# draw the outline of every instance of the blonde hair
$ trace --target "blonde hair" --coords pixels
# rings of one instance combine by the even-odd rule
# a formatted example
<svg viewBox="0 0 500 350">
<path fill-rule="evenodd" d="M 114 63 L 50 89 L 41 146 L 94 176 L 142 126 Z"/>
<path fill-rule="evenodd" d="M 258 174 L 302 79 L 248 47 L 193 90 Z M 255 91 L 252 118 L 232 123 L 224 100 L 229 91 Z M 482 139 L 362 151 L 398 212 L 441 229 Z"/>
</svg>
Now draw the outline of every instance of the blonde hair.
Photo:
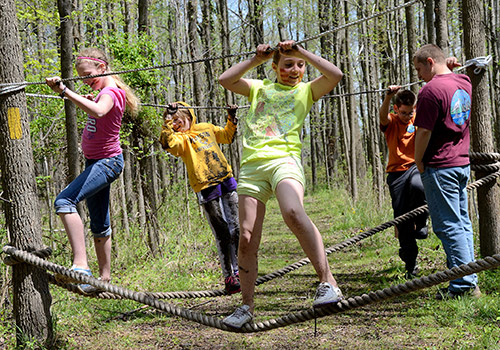
<svg viewBox="0 0 500 350">
<path fill-rule="evenodd" d="M 104 53 L 104 52 L 99 49 L 95 48 L 86 48 L 81 51 L 76 60 L 75 65 L 77 68 L 81 63 L 86 62 L 93 65 L 97 67 L 101 64 L 105 64 L 106 72 L 110 72 L 111 70 L 108 59 Z M 116 84 L 118 88 L 124 90 L 126 95 L 126 101 L 127 109 L 128 113 L 134 116 L 137 115 L 139 108 L 139 103 L 140 101 L 133 91 L 120 77 L 116 75 L 111 75 Z"/>
</svg>

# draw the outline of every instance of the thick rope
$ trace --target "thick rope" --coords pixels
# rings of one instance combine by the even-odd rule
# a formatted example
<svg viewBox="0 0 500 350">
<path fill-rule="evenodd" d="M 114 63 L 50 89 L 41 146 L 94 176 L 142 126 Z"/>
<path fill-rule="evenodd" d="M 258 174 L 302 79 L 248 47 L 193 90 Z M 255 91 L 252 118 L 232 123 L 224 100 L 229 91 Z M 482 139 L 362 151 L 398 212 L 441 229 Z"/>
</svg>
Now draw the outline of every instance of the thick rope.
<svg viewBox="0 0 500 350">
<path fill-rule="evenodd" d="M 489 153 L 471 152 L 469 155 L 470 159 L 475 160 L 484 160 L 493 161 L 500 160 L 500 153 L 495 153 L 491 152 Z"/>
<path fill-rule="evenodd" d="M 325 250 L 326 254 L 328 255 L 334 252 L 342 250 L 358 242 L 386 229 L 404 222 L 412 218 L 414 218 L 424 213 L 428 212 L 428 205 L 424 205 L 380 225 L 363 232 L 342 242 L 330 247 Z M 280 277 L 286 274 L 310 263 L 308 257 L 273 272 L 258 278 L 255 285 L 258 285 L 267 282 L 275 278 Z M 500 171 L 484 177 L 471 183 L 466 188 L 470 190 L 477 188 L 489 182 L 494 180 L 500 176 Z"/>
<path fill-rule="evenodd" d="M 172 315 L 181 317 L 211 327 L 233 332 L 251 333 L 265 331 L 342 312 L 410 293 L 417 290 L 430 287 L 468 275 L 490 269 L 500 267 L 500 254 L 482 259 L 450 269 L 394 286 L 359 296 L 349 298 L 326 308 L 316 309 L 311 308 L 274 319 L 259 323 L 247 324 L 240 329 L 235 329 L 225 326 L 220 319 L 165 303 L 151 297 L 144 293 L 134 291 L 103 282 L 93 277 L 80 274 L 42 259 L 30 253 L 21 251 L 11 246 L 4 246 L 3 251 L 26 262 L 41 268 L 70 277 L 83 283 L 91 284 L 106 291 L 143 304 L 148 305 Z"/>
<path fill-rule="evenodd" d="M 340 251 L 344 249 L 391 227 L 395 226 L 420 215 L 428 212 L 428 206 L 424 205 L 384 223 L 361 233 L 342 242 L 336 244 L 326 249 L 325 252 L 327 256 L 334 252 Z M 189 291 L 167 292 L 158 292 L 144 293 L 159 299 L 191 298 L 214 297 L 226 294 L 225 290 L 208 290 L 206 291 Z M 296 262 L 258 278 L 255 283 L 256 286 L 263 284 L 309 264 L 310 261 L 307 257 Z M 469 184 L 466 189 L 470 190 L 477 188 L 489 182 L 494 180 L 500 176 L 500 171 L 486 176 Z M 92 297 L 107 299 L 119 299 L 119 297 L 103 292 L 96 292 Z M 60 286 L 72 291 L 74 291 L 64 284 L 56 283 Z"/>
<path fill-rule="evenodd" d="M 48 257 L 52 254 L 52 250 L 50 247 L 46 247 L 39 250 L 33 251 L 31 253 L 43 259 L 47 258 Z M 23 262 L 22 260 L 18 260 L 13 257 L 14 256 L 8 255 L 3 260 L 6 265 L 12 266 Z"/>
</svg>

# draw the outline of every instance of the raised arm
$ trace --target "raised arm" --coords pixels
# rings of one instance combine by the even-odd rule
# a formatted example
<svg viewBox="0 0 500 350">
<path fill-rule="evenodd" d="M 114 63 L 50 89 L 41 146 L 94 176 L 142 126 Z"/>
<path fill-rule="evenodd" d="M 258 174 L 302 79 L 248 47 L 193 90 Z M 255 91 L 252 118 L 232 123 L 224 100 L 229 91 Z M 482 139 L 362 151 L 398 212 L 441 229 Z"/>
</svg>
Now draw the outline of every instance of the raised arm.
<svg viewBox="0 0 500 350">
<path fill-rule="evenodd" d="M 388 87 L 388 91 L 385 93 L 385 97 L 383 102 L 379 110 L 379 117 L 380 125 L 385 126 L 389 124 L 391 120 L 391 118 L 389 115 L 389 110 L 392 97 L 398 92 L 401 87 L 402 86 L 398 86 L 392 85 Z"/>
<path fill-rule="evenodd" d="M 110 95 L 105 94 L 101 95 L 98 102 L 93 101 L 93 95 L 89 95 L 83 96 L 67 88 L 61 81 L 61 77 L 54 77 L 52 78 L 46 78 L 46 82 L 49 87 L 55 92 L 68 99 L 71 101 L 89 115 L 93 117 L 98 119 L 106 115 L 112 108 L 114 104 L 113 100 Z"/>
<path fill-rule="evenodd" d="M 297 46 L 293 40 L 288 40 L 290 41 L 281 42 L 277 45 L 280 47 L 280 53 L 284 56 L 291 56 L 303 59 L 317 69 L 322 75 L 311 82 L 311 88 L 314 100 L 317 100 L 332 90 L 339 82 L 343 75 L 340 69 L 332 63 L 321 57 L 320 57 L 298 45 Z"/>
<path fill-rule="evenodd" d="M 266 51 L 271 47 L 267 44 L 260 44 L 257 48 L 257 52 L 255 56 L 249 59 L 239 63 L 231 67 L 222 74 L 219 78 L 219 83 L 225 88 L 235 93 L 249 97 L 251 84 L 249 80 L 242 78 L 245 73 L 254 68 L 264 63 L 272 57 L 273 53 Z"/>
</svg>

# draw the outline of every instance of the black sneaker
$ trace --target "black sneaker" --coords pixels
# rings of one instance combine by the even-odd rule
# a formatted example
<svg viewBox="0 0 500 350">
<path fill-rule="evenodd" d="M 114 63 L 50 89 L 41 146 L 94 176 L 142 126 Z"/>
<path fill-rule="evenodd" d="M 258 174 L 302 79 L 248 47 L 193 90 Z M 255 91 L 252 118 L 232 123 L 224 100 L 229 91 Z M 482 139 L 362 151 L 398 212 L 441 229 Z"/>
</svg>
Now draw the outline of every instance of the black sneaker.
<svg viewBox="0 0 500 350">
<path fill-rule="evenodd" d="M 405 278 L 409 280 L 412 279 L 417 278 L 420 271 L 418 266 L 416 264 L 413 269 L 407 269 L 405 273 Z"/>
</svg>

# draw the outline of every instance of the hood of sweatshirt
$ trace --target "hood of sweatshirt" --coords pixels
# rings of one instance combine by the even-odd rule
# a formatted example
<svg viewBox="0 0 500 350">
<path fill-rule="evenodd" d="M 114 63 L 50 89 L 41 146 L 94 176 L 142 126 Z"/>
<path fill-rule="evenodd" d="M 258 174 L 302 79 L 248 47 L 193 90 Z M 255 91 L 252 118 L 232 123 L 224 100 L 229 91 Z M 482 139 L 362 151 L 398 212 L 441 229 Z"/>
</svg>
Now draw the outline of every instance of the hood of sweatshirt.
<svg viewBox="0 0 500 350">
<path fill-rule="evenodd" d="M 191 116 L 191 125 L 189 130 L 193 130 L 194 126 L 196 123 L 196 117 L 194 111 L 194 109 L 190 108 L 188 108 L 188 110 Z M 181 101 L 178 101 L 175 103 L 183 106 L 186 107 L 190 107 L 190 105 L 185 102 Z"/>
</svg>

